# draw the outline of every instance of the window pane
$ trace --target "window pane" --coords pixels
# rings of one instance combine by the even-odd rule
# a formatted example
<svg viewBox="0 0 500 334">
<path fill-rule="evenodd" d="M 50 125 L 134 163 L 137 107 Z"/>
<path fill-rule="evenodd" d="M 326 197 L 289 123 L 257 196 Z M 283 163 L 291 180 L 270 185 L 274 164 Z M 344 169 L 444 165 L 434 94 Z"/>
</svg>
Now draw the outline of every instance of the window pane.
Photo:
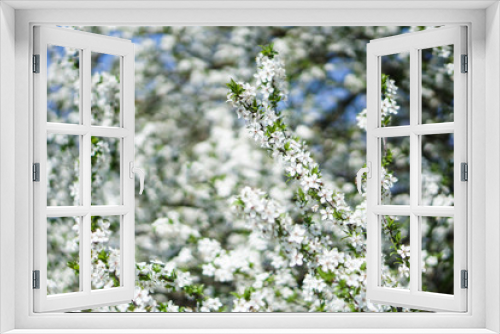
<svg viewBox="0 0 500 334">
<path fill-rule="evenodd" d="M 80 262 L 79 233 L 81 217 L 64 217 L 62 218 L 47 218 L 47 294 L 51 295 L 56 294 L 74 292 L 80 291 L 79 276 Z"/>
<path fill-rule="evenodd" d="M 409 205 L 410 201 L 409 196 L 410 180 L 409 182 L 410 174 L 409 158 L 410 148 L 410 142 L 409 137 L 390 137 L 381 139 L 381 200 L 382 204 L 403 205 Z"/>
<path fill-rule="evenodd" d="M 94 216 L 91 219 L 91 283 L 92 289 L 105 289 L 120 286 L 121 263 L 120 248 L 120 224 L 121 216 L 110 216 L 106 217 Z"/>
<path fill-rule="evenodd" d="M 102 126 L 120 126 L 120 96 L 121 92 L 120 85 L 120 61 L 121 57 L 102 53 L 92 52 L 92 58 L 91 107 L 91 124 Z"/>
<path fill-rule="evenodd" d="M 47 45 L 47 122 L 69 123 L 78 124 L 80 121 L 79 109 L 80 101 L 80 50 L 72 48 L 51 45 Z"/>
<path fill-rule="evenodd" d="M 410 59 L 409 52 L 389 55 L 381 57 L 381 76 L 382 80 L 381 85 L 381 126 L 395 126 L 410 125 Z"/>
<path fill-rule="evenodd" d="M 422 153 L 422 196 L 421 205 L 447 206 L 452 206 L 454 202 L 454 138 L 453 134 L 441 134 L 437 135 L 427 135 L 421 137 Z"/>
<path fill-rule="evenodd" d="M 386 287 L 409 289 L 410 275 L 409 266 L 410 268 L 410 217 L 406 216 L 380 216 L 381 222 L 381 252 L 382 256 L 381 263 L 381 286 Z"/>
<path fill-rule="evenodd" d="M 453 294 L 454 284 L 453 285 L 454 275 L 454 229 L 453 218 L 447 217 L 421 217 L 422 251 L 422 291 L 441 293 L 448 294 Z"/>
<path fill-rule="evenodd" d="M 79 160 L 80 148 L 80 137 L 75 135 L 69 135 L 53 134 L 49 133 L 47 136 L 47 206 L 68 206 L 79 205 L 80 197 L 80 188 L 79 177 L 80 169 Z"/>
<path fill-rule="evenodd" d="M 118 138 L 96 137 L 91 137 L 92 147 L 91 152 L 92 174 L 92 205 L 116 205 L 121 204 L 120 179 L 120 144 L 121 140 Z"/>
<path fill-rule="evenodd" d="M 443 46 L 421 50 L 421 58 L 422 74 L 421 76 L 422 84 L 421 92 L 422 114 L 421 118 L 422 124 L 444 122 L 453 122 L 454 118 L 453 110 L 454 104 L 454 52 L 452 44 L 447 46 Z"/>
</svg>

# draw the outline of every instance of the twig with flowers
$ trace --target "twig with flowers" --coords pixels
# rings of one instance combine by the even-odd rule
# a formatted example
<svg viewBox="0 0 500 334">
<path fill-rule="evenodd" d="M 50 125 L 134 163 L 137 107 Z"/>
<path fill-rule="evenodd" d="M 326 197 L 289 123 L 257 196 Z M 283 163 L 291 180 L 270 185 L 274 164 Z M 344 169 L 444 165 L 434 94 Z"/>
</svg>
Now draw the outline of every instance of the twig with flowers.
<svg viewBox="0 0 500 334">
<path fill-rule="evenodd" d="M 282 210 L 278 204 L 261 191 L 245 188 L 235 200 L 234 205 L 249 223 L 249 228 L 257 228 L 263 235 L 279 239 L 291 267 L 306 265 L 308 272 L 302 284 L 314 286 L 311 290 L 320 295 L 328 285 L 337 297 L 342 299 L 355 309 L 366 309 L 366 305 L 360 305 L 356 297 L 362 292 L 365 278 L 365 237 L 366 233 L 364 217 L 356 216 L 344 200 L 344 195 L 327 187 L 322 180 L 318 164 L 312 158 L 306 144 L 288 130 L 278 106 L 279 102 L 286 101 L 287 95 L 284 64 L 272 44 L 263 47 L 257 58 L 257 70 L 255 86 L 245 83 L 238 83 L 232 80 L 227 85 L 230 90 L 227 100 L 235 106 L 238 117 L 244 119 L 250 136 L 264 148 L 283 163 L 288 179 L 299 181 L 300 185 L 294 199 L 298 207 L 302 208 L 304 216 L 303 223 L 294 223 L 287 213 Z M 344 252 L 332 247 L 332 234 L 335 227 L 340 227 L 348 243 L 349 252 Z M 397 112 L 397 106 L 393 97 L 397 87 L 386 76 L 387 108 Z M 396 234 L 391 239 L 394 249 L 400 254 L 403 245 L 399 245 L 397 223 L 383 225 L 387 233 Z M 383 181 L 388 189 L 393 185 L 387 182 L 396 182 L 391 173 L 386 173 L 388 180 L 384 176 Z M 384 115 L 385 121 L 390 122 L 390 112 Z M 353 289 L 342 289 L 346 286 L 359 288 Z M 318 211 L 320 215 L 320 221 L 316 220 Z"/>
</svg>

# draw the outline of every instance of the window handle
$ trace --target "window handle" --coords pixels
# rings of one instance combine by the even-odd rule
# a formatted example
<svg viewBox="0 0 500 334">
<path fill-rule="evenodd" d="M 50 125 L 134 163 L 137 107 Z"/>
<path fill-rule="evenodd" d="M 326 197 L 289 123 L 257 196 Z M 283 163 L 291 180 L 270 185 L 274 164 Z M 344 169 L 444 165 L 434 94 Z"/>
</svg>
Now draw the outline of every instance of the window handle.
<svg viewBox="0 0 500 334">
<path fill-rule="evenodd" d="M 144 186 L 145 172 L 143 169 L 135 167 L 133 162 L 132 160 L 129 164 L 129 175 L 131 179 L 134 179 L 135 174 L 137 174 L 139 176 L 140 182 L 140 187 L 139 194 L 142 194 L 144 189 Z"/>
<path fill-rule="evenodd" d="M 367 178 L 371 178 L 371 162 L 367 162 L 367 167 L 361 168 L 357 173 L 357 189 L 360 194 L 362 194 L 361 184 L 362 182 L 362 177 L 363 173 L 367 173 Z"/>
</svg>

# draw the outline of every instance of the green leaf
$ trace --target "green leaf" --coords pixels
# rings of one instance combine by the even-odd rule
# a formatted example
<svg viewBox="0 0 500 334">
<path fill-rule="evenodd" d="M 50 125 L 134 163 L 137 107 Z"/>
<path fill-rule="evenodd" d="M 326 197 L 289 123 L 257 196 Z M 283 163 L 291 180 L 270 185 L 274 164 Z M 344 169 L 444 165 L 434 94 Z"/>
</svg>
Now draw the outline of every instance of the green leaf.
<svg viewBox="0 0 500 334">
<path fill-rule="evenodd" d="M 101 251 L 98 255 L 98 259 L 104 262 L 105 263 L 109 262 L 108 261 L 109 256 L 106 252 L 105 250 L 101 250 Z"/>
<path fill-rule="evenodd" d="M 184 291 L 189 295 L 196 297 L 200 297 L 203 296 L 204 292 L 204 285 L 202 284 L 200 285 L 189 285 L 184 287 Z"/>
<path fill-rule="evenodd" d="M 234 94 L 238 96 L 246 90 L 241 85 L 237 83 L 231 78 L 231 81 L 225 85 L 231 90 L 231 92 Z"/>
<path fill-rule="evenodd" d="M 67 261 L 67 266 L 72 269 L 76 271 L 77 275 L 79 272 L 79 262 L 77 261 L 69 261 L 68 263 Z"/>
<path fill-rule="evenodd" d="M 275 44 L 271 43 L 267 45 L 258 45 L 260 46 L 262 50 L 261 52 L 263 56 L 266 56 L 272 59 L 276 55 L 279 53 L 273 49 L 274 45 Z"/>
<path fill-rule="evenodd" d="M 152 268 L 152 270 L 156 273 L 160 273 L 162 269 L 161 265 L 160 265 L 157 263 L 153 263 Z"/>
<path fill-rule="evenodd" d="M 361 272 L 362 271 L 366 270 L 367 266 L 366 262 L 363 262 L 361 266 L 360 267 Z"/>
<path fill-rule="evenodd" d="M 289 303 L 292 303 L 297 299 L 298 295 L 295 291 L 292 295 L 287 298 L 286 297 L 286 301 Z"/>
<path fill-rule="evenodd" d="M 251 297 L 251 294 L 256 290 L 252 287 L 247 287 L 249 288 L 246 288 L 244 292 L 242 297 L 246 300 L 249 301 Z"/>
<path fill-rule="evenodd" d="M 190 234 L 187 240 L 187 243 L 193 244 L 197 244 L 197 243 L 199 239 L 199 238 L 195 236 L 192 234 Z"/>
<path fill-rule="evenodd" d="M 306 195 L 301 188 L 298 188 L 298 196 L 301 201 L 305 201 L 306 199 Z"/>
<path fill-rule="evenodd" d="M 335 274 L 334 273 L 330 271 L 326 272 L 322 270 L 322 269 L 318 267 L 317 271 L 320 276 L 324 281 L 328 283 L 332 283 L 333 282 L 335 278 Z"/>
<path fill-rule="evenodd" d="M 312 172 L 310 173 L 319 175 L 320 174 L 319 171 L 319 167 L 317 166 L 315 166 L 312 171 Z"/>
<path fill-rule="evenodd" d="M 236 292 L 231 292 L 229 293 L 239 299 L 243 296 L 241 295 Z"/>
<path fill-rule="evenodd" d="M 158 311 L 161 312 L 167 312 L 167 303 L 159 303 L 157 307 L 158 307 Z"/>
</svg>

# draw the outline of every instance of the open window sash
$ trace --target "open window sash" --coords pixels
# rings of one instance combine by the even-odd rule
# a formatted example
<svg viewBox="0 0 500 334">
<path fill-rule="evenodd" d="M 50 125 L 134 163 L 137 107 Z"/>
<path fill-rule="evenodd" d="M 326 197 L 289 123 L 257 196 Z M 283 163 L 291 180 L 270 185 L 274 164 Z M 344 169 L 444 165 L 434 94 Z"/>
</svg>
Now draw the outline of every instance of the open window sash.
<svg viewBox="0 0 500 334">
<path fill-rule="evenodd" d="M 34 28 L 34 56 L 33 72 L 34 92 L 34 164 L 39 163 L 39 182 L 34 182 L 34 279 L 34 312 L 60 312 L 93 308 L 101 306 L 127 303 L 133 300 L 135 285 L 134 216 L 134 187 L 133 170 L 135 121 L 134 98 L 134 45 L 128 40 L 54 27 L 40 26 Z M 48 164 L 47 148 L 49 136 L 67 141 L 70 135 L 78 143 L 71 147 L 76 151 L 74 164 L 79 187 L 74 202 L 69 204 L 55 205 L 47 202 L 48 174 L 63 177 L 64 169 L 56 170 Z M 119 59 L 119 80 L 111 79 L 116 88 L 119 101 L 114 110 L 120 109 L 115 123 L 103 122 L 104 126 L 93 121 L 91 100 L 93 77 L 92 53 L 99 53 Z M 93 187 L 93 155 L 92 151 L 98 140 L 115 142 L 119 158 L 116 176 L 118 192 L 116 203 L 93 203 L 92 195 Z M 91 225 L 96 217 L 103 217 L 102 221 L 115 221 L 117 226 L 114 237 L 113 253 L 114 269 L 110 284 L 97 287 L 92 278 L 92 273 L 106 268 L 97 268 L 91 255 L 94 239 Z M 57 248 L 48 243 L 48 229 L 54 220 L 60 220 L 61 231 L 71 231 L 71 227 L 63 224 L 74 224 L 74 262 L 62 257 L 62 267 L 69 266 L 68 276 L 77 273 L 73 289 L 62 291 L 52 279 L 49 285 L 47 276 L 65 279 L 61 273 L 49 272 L 48 261 L 52 263 L 57 256 L 48 259 L 48 252 L 63 252 L 67 246 L 63 237 Z M 50 65 L 57 60 L 49 59 L 48 50 L 57 58 L 65 48 L 73 50 L 72 56 L 79 58 L 67 71 L 75 70 L 78 80 L 71 82 L 69 78 L 61 78 L 62 86 L 48 87 Z M 73 101 L 79 115 L 71 121 L 65 116 L 55 121 L 48 119 L 48 108 L 63 110 L 63 106 L 55 106 L 47 98 L 56 91 L 60 94 L 68 94 L 58 101 Z M 72 89 L 78 90 L 76 97 L 67 92 Z M 65 80 L 73 87 L 62 89 Z M 110 253 L 104 251 L 99 256 L 108 257 Z M 62 71 L 55 74 L 63 77 L 66 73 Z M 107 108 L 105 100 L 102 108 Z M 58 234 L 57 230 L 50 232 Z"/>
<path fill-rule="evenodd" d="M 367 162 L 371 169 L 367 176 L 367 297 L 371 302 L 399 307 L 436 311 L 458 311 L 462 312 L 467 310 L 467 289 L 462 288 L 461 271 L 467 269 L 467 240 L 466 236 L 467 210 L 467 182 L 461 181 L 461 163 L 467 163 L 466 122 L 467 98 L 467 75 L 461 65 L 462 56 L 467 54 L 466 27 L 453 26 L 412 33 L 374 40 L 367 45 Z M 452 102 L 454 117 L 452 122 L 426 124 L 422 120 L 422 50 L 431 48 L 453 45 L 453 84 L 454 97 Z M 422 288 L 422 259 L 422 219 L 427 217 L 450 217 L 453 221 L 453 293 L 429 292 Z M 453 134 L 454 139 L 453 158 L 454 206 L 438 206 L 422 205 L 422 136 L 437 134 Z M 381 124 L 382 91 L 382 57 L 402 53 L 409 54 L 409 124 L 390 126 Z M 384 217 L 388 216 L 409 216 L 409 239 L 410 249 L 409 272 L 409 283 L 406 288 L 390 287 L 381 280 L 384 267 L 382 245 Z M 381 152 L 382 138 L 406 137 L 409 141 L 409 205 L 383 205 L 381 191 L 382 179 Z"/>
</svg>

